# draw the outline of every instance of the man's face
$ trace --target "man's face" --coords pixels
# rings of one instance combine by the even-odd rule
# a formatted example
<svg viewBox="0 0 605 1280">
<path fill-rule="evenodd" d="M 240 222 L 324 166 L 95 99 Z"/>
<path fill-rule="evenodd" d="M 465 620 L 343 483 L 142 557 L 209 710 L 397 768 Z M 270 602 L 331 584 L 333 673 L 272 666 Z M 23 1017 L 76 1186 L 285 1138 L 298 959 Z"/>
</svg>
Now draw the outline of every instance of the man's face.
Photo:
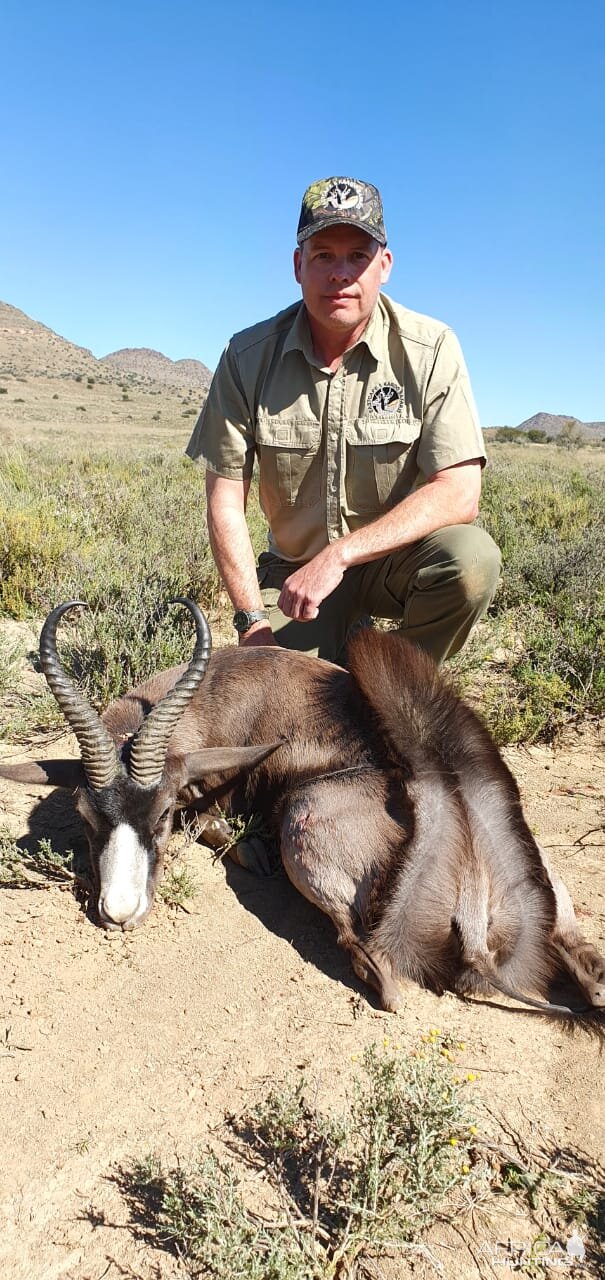
<svg viewBox="0 0 605 1280">
<path fill-rule="evenodd" d="M 310 318 L 323 327 L 334 332 L 348 332 L 365 325 L 373 310 L 382 284 L 388 280 L 392 264 L 392 255 L 367 233 L 355 227 L 340 225 L 317 232 L 294 251 L 294 274 L 302 289 L 303 298 Z"/>
</svg>

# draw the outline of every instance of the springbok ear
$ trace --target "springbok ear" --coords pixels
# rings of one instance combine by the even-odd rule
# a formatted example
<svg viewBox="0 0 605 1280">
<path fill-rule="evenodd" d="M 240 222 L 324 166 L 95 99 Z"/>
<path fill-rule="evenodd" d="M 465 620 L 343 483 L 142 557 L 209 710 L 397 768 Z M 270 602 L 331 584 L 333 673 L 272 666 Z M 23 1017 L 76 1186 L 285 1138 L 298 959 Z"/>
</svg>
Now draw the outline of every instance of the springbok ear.
<svg viewBox="0 0 605 1280">
<path fill-rule="evenodd" d="M 12 765 L 0 762 L 0 777 L 18 782 L 72 789 L 86 784 L 86 776 L 81 761 L 74 759 L 53 760 L 49 759 L 37 762 L 32 761 Z"/>
<path fill-rule="evenodd" d="M 210 773 L 221 772 L 225 770 L 250 769 L 260 763 L 284 744 L 284 739 L 276 742 L 243 747 L 226 747 L 208 748 L 195 752 L 185 754 L 182 758 L 184 774 L 189 783 Z"/>
</svg>

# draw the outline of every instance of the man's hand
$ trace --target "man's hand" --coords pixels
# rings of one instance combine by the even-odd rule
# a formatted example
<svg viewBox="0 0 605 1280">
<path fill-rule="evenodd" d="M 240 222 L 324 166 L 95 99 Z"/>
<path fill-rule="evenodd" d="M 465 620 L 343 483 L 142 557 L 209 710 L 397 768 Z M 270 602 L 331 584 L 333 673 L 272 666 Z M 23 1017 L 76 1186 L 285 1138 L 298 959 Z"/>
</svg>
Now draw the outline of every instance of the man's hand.
<svg viewBox="0 0 605 1280">
<path fill-rule="evenodd" d="M 321 602 L 333 592 L 343 579 L 345 566 L 339 542 L 327 546 L 311 560 L 299 568 L 284 582 L 278 601 L 278 606 L 285 615 L 297 621 L 310 621 L 317 618 Z"/>
<path fill-rule="evenodd" d="M 239 647 L 268 646 L 277 646 L 278 643 L 269 624 L 265 621 L 259 621 L 252 626 L 247 632 L 239 637 Z"/>
</svg>

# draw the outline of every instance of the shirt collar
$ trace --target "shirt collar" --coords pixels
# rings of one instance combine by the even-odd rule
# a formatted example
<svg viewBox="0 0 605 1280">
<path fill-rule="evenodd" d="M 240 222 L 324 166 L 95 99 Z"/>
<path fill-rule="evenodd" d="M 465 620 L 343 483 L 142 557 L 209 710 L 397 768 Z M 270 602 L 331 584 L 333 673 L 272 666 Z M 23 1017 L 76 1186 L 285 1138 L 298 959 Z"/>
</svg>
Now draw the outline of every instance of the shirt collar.
<svg viewBox="0 0 605 1280">
<path fill-rule="evenodd" d="M 300 350 L 308 362 L 319 368 L 318 363 L 313 351 L 312 341 L 305 305 L 301 302 L 292 325 L 285 339 L 282 350 L 282 359 L 289 351 Z M 361 343 L 364 343 L 378 364 L 382 358 L 383 347 L 382 342 L 384 323 L 384 317 L 381 301 L 379 297 L 365 330 L 352 350 Z"/>
<path fill-rule="evenodd" d="M 367 327 L 359 341 L 365 343 L 374 358 L 378 364 L 382 360 L 384 352 L 383 338 L 384 328 L 384 316 L 383 309 L 380 296 L 369 320 Z"/>
<path fill-rule="evenodd" d="M 292 325 L 285 339 L 282 350 L 282 357 L 292 350 L 300 350 L 310 363 L 317 363 L 313 354 L 312 342 L 305 308 L 302 301 L 298 308 Z"/>
</svg>

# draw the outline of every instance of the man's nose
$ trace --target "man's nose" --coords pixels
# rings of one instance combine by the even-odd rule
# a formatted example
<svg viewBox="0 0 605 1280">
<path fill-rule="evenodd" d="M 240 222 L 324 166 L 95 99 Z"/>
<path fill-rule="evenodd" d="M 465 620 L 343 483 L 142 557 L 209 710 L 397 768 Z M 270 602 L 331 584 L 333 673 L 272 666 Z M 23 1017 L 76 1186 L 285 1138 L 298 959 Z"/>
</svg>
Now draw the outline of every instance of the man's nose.
<svg viewBox="0 0 605 1280">
<path fill-rule="evenodd" d="M 333 260 L 330 275 L 332 280 L 341 282 L 351 279 L 352 269 L 350 262 L 345 258 Z"/>
</svg>

